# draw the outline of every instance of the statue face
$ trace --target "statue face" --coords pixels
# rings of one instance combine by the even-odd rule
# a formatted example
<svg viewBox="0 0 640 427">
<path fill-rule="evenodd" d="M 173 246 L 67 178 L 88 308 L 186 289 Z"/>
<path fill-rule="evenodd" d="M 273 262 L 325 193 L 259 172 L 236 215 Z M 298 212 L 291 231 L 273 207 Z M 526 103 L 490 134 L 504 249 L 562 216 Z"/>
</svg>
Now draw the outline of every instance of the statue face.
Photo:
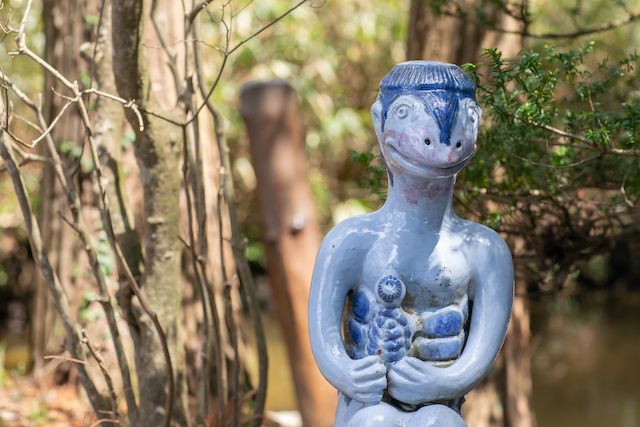
<svg viewBox="0 0 640 427">
<path fill-rule="evenodd" d="M 435 178 L 451 176 L 458 173 L 468 162 L 475 152 L 477 134 L 481 110 L 471 98 L 459 100 L 458 110 L 451 129 L 449 145 L 440 141 L 440 130 L 433 115 L 426 111 L 421 100 L 411 95 L 404 95 L 397 98 L 389 107 L 383 131 L 381 127 L 381 106 L 378 100 L 372 108 L 372 116 L 380 144 L 381 152 L 390 171 L 395 174 L 407 174 L 414 177 Z"/>
</svg>

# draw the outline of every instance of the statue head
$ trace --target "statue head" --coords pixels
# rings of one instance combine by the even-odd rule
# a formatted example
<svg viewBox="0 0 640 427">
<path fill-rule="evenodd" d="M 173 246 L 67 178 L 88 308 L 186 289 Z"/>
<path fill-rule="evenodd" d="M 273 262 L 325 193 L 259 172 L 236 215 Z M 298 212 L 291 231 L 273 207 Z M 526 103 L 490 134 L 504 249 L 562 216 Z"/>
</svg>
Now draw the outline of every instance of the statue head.
<svg viewBox="0 0 640 427">
<path fill-rule="evenodd" d="M 429 177 L 442 177 L 456 174 L 464 167 L 475 151 L 475 146 L 481 110 L 476 103 L 474 82 L 456 65 L 427 61 L 411 61 L 396 65 L 381 81 L 379 95 L 371 110 L 375 129 L 378 137 L 382 156 L 390 175 L 390 182 L 393 186 L 393 172 Z"/>
</svg>

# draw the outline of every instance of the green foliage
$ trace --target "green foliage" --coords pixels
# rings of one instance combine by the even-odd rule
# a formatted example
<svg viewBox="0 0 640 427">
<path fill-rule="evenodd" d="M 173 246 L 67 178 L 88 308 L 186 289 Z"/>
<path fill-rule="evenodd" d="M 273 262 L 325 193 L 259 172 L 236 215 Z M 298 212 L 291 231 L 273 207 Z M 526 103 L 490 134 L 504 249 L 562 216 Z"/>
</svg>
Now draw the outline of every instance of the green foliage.
<svg viewBox="0 0 640 427">
<path fill-rule="evenodd" d="M 640 111 L 637 76 L 632 64 L 638 59 L 635 53 L 612 65 L 602 63 L 594 71 L 585 67 L 585 58 L 593 53 L 595 43 L 591 42 L 579 50 L 563 52 L 546 45 L 541 52 L 522 52 L 518 59 L 504 59 L 496 49 L 486 49 L 484 63 L 475 65 L 467 64 L 464 68 L 478 85 L 479 103 L 484 110 L 483 125 L 478 139 L 480 147 L 477 157 L 470 165 L 464 177 L 465 186 L 504 192 L 540 192 L 550 197 L 568 197 L 579 188 L 590 187 L 617 189 L 625 183 L 625 193 L 615 194 L 610 202 L 637 204 L 640 197 L 640 173 L 637 141 L 640 135 L 637 123 Z"/>
<path fill-rule="evenodd" d="M 213 95 L 223 114 L 233 161 L 242 158 L 250 158 L 244 124 L 238 112 L 238 97 L 243 83 L 254 80 L 284 79 L 294 87 L 299 95 L 300 114 L 306 135 L 305 146 L 309 160 L 309 177 L 321 224 L 326 232 L 333 224 L 334 213 L 349 199 L 363 199 L 367 203 L 377 203 L 377 196 L 358 184 L 362 169 L 358 163 L 348 161 L 352 151 L 363 152 L 377 146 L 371 127 L 369 109 L 376 96 L 378 82 L 395 63 L 405 60 L 405 49 L 408 3 L 386 0 L 373 3 L 353 0 L 326 2 L 319 8 L 302 6 L 289 18 L 283 20 L 246 44 L 230 58 L 223 76 L 224 84 Z M 253 3 L 238 14 L 234 21 L 234 42 L 242 40 L 265 23 L 290 7 L 292 3 L 279 0 L 266 0 Z M 255 208 L 257 201 L 252 193 L 238 191 L 237 201 L 244 232 L 251 243 L 259 241 L 259 211 Z M 208 7 L 212 19 L 203 20 L 202 30 L 204 41 L 211 46 L 223 46 L 225 29 L 217 20 L 221 15 L 219 3 Z M 219 58 L 212 49 L 207 57 L 208 65 L 205 69 L 210 84 L 215 80 Z M 247 188 L 240 181 L 236 188 Z"/>
<path fill-rule="evenodd" d="M 387 184 L 387 174 L 383 164 L 382 164 L 380 155 L 375 153 L 374 151 L 358 152 L 352 152 L 350 157 L 352 161 L 360 165 L 363 169 L 363 173 L 359 181 L 361 186 L 377 196 L 378 202 L 383 202 L 386 196 Z"/>
<path fill-rule="evenodd" d="M 75 145 L 75 143 L 68 141 L 62 141 L 58 146 L 59 153 L 66 156 L 70 161 L 75 162 L 80 161 L 80 165 L 82 168 L 83 172 L 87 173 L 87 174 L 92 172 L 94 167 L 93 161 L 89 155 L 85 155 L 84 151 L 84 147 Z"/>
</svg>

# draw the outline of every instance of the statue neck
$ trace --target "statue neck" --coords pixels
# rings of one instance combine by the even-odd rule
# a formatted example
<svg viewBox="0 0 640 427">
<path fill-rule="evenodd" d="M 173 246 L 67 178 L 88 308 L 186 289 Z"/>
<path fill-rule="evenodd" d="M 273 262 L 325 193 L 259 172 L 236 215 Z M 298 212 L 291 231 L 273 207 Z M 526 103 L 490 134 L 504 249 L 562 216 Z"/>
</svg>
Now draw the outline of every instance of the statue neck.
<svg viewBox="0 0 640 427">
<path fill-rule="evenodd" d="M 455 175 L 436 179 L 415 178 L 399 174 L 394 174 L 394 185 L 389 187 L 387 199 L 383 208 L 390 210 L 394 214 L 402 214 L 404 220 L 412 223 L 414 227 L 422 228 L 426 227 L 430 229 L 439 230 L 447 211 L 451 203 L 455 181 Z"/>
</svg>

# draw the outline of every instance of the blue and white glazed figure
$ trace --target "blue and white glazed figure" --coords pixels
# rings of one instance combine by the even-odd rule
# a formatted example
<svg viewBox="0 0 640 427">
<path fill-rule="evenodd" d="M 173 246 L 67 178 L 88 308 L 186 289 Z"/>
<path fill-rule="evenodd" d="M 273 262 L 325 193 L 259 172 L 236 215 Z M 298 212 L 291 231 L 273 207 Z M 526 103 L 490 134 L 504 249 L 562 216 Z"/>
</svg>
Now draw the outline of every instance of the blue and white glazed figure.
<svg viewBox="0 0 640 427">
<path fill-rule="evenodd" d="M 311 345 L 319 368 L 328 381 L 339 390 L 339 402 L 334 426 L 372 427 L 377 426 L 417 426 L 462 427 L 466 425 L 459 414 L 464 397 L 488 372 L 502 345 L 510 317 L 514 288 L 512 260 L 508 247 L 497 233 L 485 226 L 457 218 L 452 207 L 452 196 L 456 175 L 473 157 L 481 112 L 475 101 L 475 86 L 458 66 L 436 62 L 414 61 L 397 65 L 380 83 L 380 95 L 370 111 L 389 178 L 388 200 L 379 211 L 342 221 L 326 236 L 319 251 L 313 276 L 309 306 Z"/>
</svg>

